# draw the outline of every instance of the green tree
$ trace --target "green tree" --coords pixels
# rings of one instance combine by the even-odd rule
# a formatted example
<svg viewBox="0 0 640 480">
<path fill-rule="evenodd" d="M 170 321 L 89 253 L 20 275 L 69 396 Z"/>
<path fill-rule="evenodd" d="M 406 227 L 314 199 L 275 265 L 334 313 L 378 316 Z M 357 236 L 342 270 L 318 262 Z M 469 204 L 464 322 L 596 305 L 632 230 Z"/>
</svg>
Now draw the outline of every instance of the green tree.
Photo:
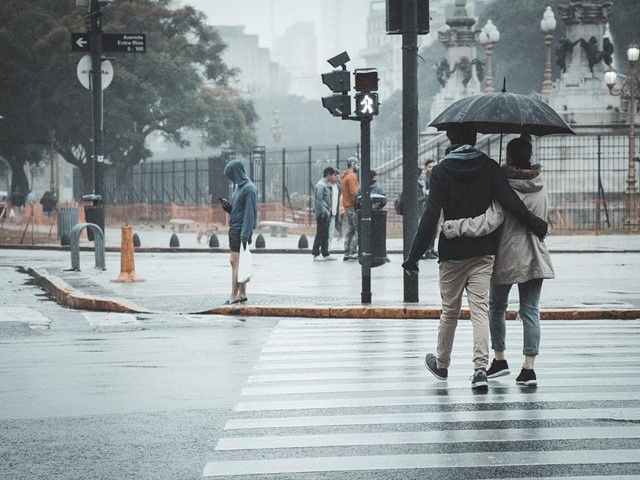
<svg viewBox="0 0 640 480">
<path fill-rule="evenodd" d="M 146 33 L 147 52 L 143 54 L 112 54 L 115 72 L 113 82 L 104 92 L 104 150 L 115 167 L 117 186 L 122 187 L 131 167 L 152 155 L 146 144 L 149 134 L 158 133 L 179 146 L 188 146 L 187 132 L 195 130 L 203 131 L 208 145 L 214 147 L 223 145 L 235 148 L 245 148 L 254 142 L 253 126 L 258 119 L 252 103 L 240 97 L 229 84 L 236 73 L 223 63 L 221 53 L 225 47 L 216 31 L 205 23 L 206 16 L 190 7 L 173 9 L 171 0 L 120 0 L 103 10 L 103 31 L 108 32 Z M 24 48 L 31 51 L 35 61 L 28 63 L 19 58 L 19 48 L 9 49 L 4 57 L 15 61 L 16 71 L 25 76 L 23 84 L 33 100 L 28 108 L 13 110 L 27 126 L 36 114 L 40 120 L 31 124 L 30 133 L 22 133 L 26 142 L 40 144 L 54 130 L 57 150 L 64 158 L 82 171 L 85 191 L 92 188 L 91 151 L 91 95 L 75 79 L 75 70 L 79 55 L 70 52 L 70 32 L 84 31 L 86 8 L 76 8 L 73 0 L 36 0 L 32 6 L 49 22 L 24 41 Z M 12 31 L 28 30 L 35 21 L 17 14 L 8 28 Z M 0 8 L 0 14 L 4 20 L 3 9 L 18 11 L 20 0 L 5 0 Z M 6 84 L 2 78 L 1 89 L 15 90 L 9 77 Z M 4 152 L 11 139 L 1 136 L 0 147 Z"/>
</svg>

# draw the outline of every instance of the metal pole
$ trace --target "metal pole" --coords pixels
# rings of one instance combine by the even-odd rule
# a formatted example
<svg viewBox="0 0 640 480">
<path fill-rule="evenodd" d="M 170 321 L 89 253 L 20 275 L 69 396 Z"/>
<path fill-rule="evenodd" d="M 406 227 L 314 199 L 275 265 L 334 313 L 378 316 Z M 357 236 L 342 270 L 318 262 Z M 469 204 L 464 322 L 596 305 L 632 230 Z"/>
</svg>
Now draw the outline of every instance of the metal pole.
<svg viewBox="0 0 640 480">
<path fill-rule="evenodd" d="M 548 95 L 552 92 L 553 88 L 552 76 L 551 57 L 551 48 L 553 37 L 553 31 L 545 33 L 546 58 L 545 72 L 543 86 L 541 93 L 544 95 Z"/>
<path fill-rule="evenodd" d="M 629 120 L 630 124 L 629 131 L 629 156 L 627 186 L 627 190 L 629 206 L 628 210 L 629 214 L 628 220 L 630 228 L 634 229 L 638 227 L 638 217 L 636 211 L 636 190 L 635 167 L 635 102 L 637 75 L 637 71 L 635 68 L 635 62 L 631 62 L 628 74 L 629 94 Z"/>
<path fill-rule="evenodd" d="M 495 91 L 493 85 L 493 74 L 492 59 L 494 44 L 494 42 L 489 41 L 485 46 L 486 53 L 487 59 L 487 71 L 486 82 L 485 93 L 492 93 Z"/>
<path fill-rule="evenodd" d="M 403 230 L 403 248 L 404 258 L 408 256 L 417 227 L 418 221 L 417 188 L 418 124 L 417 53 L 417 0 L 402 0 L 402 31 L 403 67 L 403 130 L 402 134 L 403 144 L 403 193 L 404 201 Z M 418 275 L 403 275 L 404 283 L 404 302 L 418 302 Z"/>
<path fill-rule="evenodd" d="M 261 193 L 262 203 L 266 203 L 266 153 L 263 159 L 262 158 L 261 169 L 261 179 L 262 177 Z"/>
<path fill-rule="evenodd" d="M 101 196 L 104 204 L 104 179 L 103 146 L 103 102 L 102 79 L 102 16 L 98 0 L 91 0 L 89 13 L 90 17 L 91 59 L 92 66 L 91 71 L 92 110 L 93 142 L 93 156 L 92 160 L 94 172 L 94 193 Z M 105 228 L 102 224 L 101 228 Z"/>
<path fill-rule="evenodd" d="M 286 150 L 284 147 L 282 150 L 282 168 L 281 189 L 282 211 L 282 218 L 283 222 L 286 219 L 285 212 L 286 201 L 285 196 L 285 186 L 286 164 Z"/>
<path fill-rule="evenodd" d="M 370 143 L 370 118 L 362 118 L 360 121 L 361 139 L 361 206 L 359 218 L 360 258 L 362 282 L 361 304 L 370 304 L 372 299 L 371 286 L 371 265 L 372 261 L 371 242 L 371 208 L 370 185 L 371 178 L 370 173 Z"/>
<path fill-rule="evenodd" d="M 308 148 L 308 198 L 307 213 L 305 216 L 307 225 L 311 225 L 312 214 L 311 216 L 313 205 L 313 195 L 312 170 L 312 148 L 310 145 Z"/>
</svg>

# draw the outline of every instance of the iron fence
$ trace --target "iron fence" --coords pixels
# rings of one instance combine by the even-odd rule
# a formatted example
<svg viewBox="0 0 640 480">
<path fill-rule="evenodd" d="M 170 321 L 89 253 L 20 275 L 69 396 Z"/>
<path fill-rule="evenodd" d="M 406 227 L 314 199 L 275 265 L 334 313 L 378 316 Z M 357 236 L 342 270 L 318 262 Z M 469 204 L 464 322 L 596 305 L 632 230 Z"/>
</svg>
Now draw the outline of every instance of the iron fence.
<svg viewBox="0 0 640 480">
<path fill-rule="evenodd" d="M 284 148 L 275 150 L 261 147 L 243 155 L 225 151 L 220 158 L 190 159 L 143 163 L 134 167 L 118 203 L 162 205 L 172 204 L 209 206 L 218 202 L 211 198 L 216 184 L 228 188 L 220 167 L 234 156 L 241 156 L 259 192 L 259 202 L 266 204 L 279 204 L 289 212 L 307 212 L 312 208 L 313 186 L 321 178 L 323 169 L 328 166 L 343 170 L 351 156 L 359 157 L 359 144 L 328 147 Z M 621 231 L 625 229 L 625 193 L 627 186 L 628 160 L 628 137 L 620 135 L 543 136 L 534 140 L 534 162 L 542 165 L 545 183 L 549 193 L 550 219 L 556 230 L 608 230 Z M 402 188 L 402 145 L 398 142 L 373 142 L 371 153 L 371 168 L 375 170 L 391 204 Z M 422 166 L 425 160 L 442 158 L 447 145 L 445 135 L 439 134 L 422 139 L 416 166 Z M 486 135 L 479 138 L 478 148 L 500 161 L 500 135 Z M 113 172 L 107 172 L 107 198 L 115 198 L 115 177 Z M 401 223 L 401 217 L 390 211 L 388 222 L 393 225 Z M 507 135 L 502 140 L 502 151 L 512 137 Z"/>
</svg>

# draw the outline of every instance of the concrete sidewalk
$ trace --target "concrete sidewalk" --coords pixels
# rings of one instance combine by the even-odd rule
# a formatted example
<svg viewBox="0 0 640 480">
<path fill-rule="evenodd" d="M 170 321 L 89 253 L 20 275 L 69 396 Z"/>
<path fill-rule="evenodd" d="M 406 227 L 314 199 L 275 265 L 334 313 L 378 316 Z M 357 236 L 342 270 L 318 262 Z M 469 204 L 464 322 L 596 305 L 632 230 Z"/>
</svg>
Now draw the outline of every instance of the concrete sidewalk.
<svg viewBox="0 0 640 480">
<path fill-rule="evenodd" d="M 266 248 L 254 254 L 254 275 L 247 288 L 249 301 L 239 306 L 221 306 L 228 296 L 230 280 L 226 235 L 219 235 L 220 249 L 198 248 L 195 234 L 181 233 L 181 246 L 192 243 L 194 249 L 165 249 L 160 244 L 171 237 L 168 231 L 141 236 L 142 244 L 152 248 L 147 252 L 135 252 L 136 274 L 146 281 L 132 284 L 111 283 L 120 273 L 120 255 L 116 250 L 106 253 L 106 271 L 95 270 L 93 253 L 82 251 L 80 272 L 70 271 L 70 253 L 63 250 L 0 250 L 0 255 L 14 257 L 16 266 L 28 268 L 38 283 L 66 306 L 79 309 L 127 312 L 162 312 L 228 314 L 251 316 L 370 318 L 438 318 L 440 305 L 437 261 L 422 260 L 419 281 L 420 303 L 403 303 L 402 253 L 389 253 L 390 263 L 372 269 L 372 305 L 361 305 L 361 268 L 357 262 L 324 262 L 313 262 L 309 251 L 296 248 L 300 236 L 276 237 L 265 236 Z M 556 280 L 545 281 L 541 298 L 542 317 L 546 319 L 640 318 L 640 235 L 612 235 L 608 236 L 552 236 L 547 239 L 556 272 Z M 388 239 L 389 252 L 401 252 L 402 239 Z M 515 318 L 518 296 L 514 287 L 510 300 L 510 316 Z M 107 245 L 115 246 L 118 230 L 107 230 Z"/>
</svg>

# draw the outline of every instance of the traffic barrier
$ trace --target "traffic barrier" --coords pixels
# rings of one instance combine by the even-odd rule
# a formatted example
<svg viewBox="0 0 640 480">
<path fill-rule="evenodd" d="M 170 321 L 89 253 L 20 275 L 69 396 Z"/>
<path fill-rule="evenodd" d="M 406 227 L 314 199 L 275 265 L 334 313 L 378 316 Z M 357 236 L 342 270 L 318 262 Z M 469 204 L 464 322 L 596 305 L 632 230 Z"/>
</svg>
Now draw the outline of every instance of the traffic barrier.
<svg viewBox="0 0 640 480">
<path fill-rule="evenodd" d="M 258 234 L 257 238 L 256 236 L 255 248 L 265 248 L 266 244 L 265 245 L 265 240 L 262 234 Z"/>
<path fill-rule="evenodd" d="M 300 237 L 298 244 L 298 248 L 301 249 L 305 249 L 309 247 L 308 239 L 307 238 L 305 234 L 302 234 Z"/>
<path fill-rule="evenodd" d="M 133 246 L 135 247 L 139 247 L 141 246 L 141 242 L 139 237 L 137 233 L 134 233 L 133 236 Z"/>
</svg>

